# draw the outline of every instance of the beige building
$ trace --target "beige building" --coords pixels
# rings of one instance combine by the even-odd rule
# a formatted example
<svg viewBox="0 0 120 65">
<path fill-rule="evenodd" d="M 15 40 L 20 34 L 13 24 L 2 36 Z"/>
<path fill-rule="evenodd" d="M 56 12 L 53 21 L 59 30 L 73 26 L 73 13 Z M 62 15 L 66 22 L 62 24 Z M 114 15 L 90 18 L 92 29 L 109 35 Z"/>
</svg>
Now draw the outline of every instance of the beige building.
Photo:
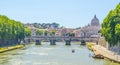
<svg viewBox="0 0 120 65">
<path fill-rule="evenodd" d="M 92 18 L 91 23 L 84 27 L 79 31 L 81 32 L 80 35 L 82 37 L 96 37 L 100 36 L 98 32 L 101 28 L 98 18 L 97 19 L 96 14 L 93 19 Z"/>
<path fill-rule="evenodd" d="M 81 30 L 79 29 L 77 29 L 72 32 L 73 33 L 75 34 L 75 37 L 81 37 L 80 33 L 81 35 Z"/>
<path fill-rule="evenodd" d="M 73 32 L 73 29 L 69 28 L 64 28 L 60 29 L 57 29 L 55 35 L 58 36 L 66 36 L 67 33 L 69 33 Z"/>
<path fill-rule="evenodd" d="M 61 29 L 57 29 L 55 33 L 56 36 L 61 36 L 62 35 L 61 31 L 63 30 Z"/>
</svg>

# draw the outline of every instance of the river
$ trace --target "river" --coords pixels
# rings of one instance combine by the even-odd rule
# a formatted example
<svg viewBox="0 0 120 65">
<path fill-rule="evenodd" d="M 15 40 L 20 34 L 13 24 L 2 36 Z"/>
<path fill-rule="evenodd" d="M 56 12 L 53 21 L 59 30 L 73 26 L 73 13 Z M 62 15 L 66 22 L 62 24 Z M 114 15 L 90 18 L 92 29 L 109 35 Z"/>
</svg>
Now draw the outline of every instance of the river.
<svg viewBox="0 0 120 65">
<path fill-rule="evenodd" d="M 50 45 L 50 43 L 48 42 L 43 42 L 42 45 L 38 46 L 40 45 L 37 46 L 34 44 L 29 45 L 25 48 L 9 51 L 4 53 L 0 53 L 0 65 L 120 65 L 120 64 L 116 63 L 113 62 L 106 59 L 105 60 L 103 59 L 95 59 L 90 56 L 93 55 L 93 53 L 89 50 L 88 50 L 86 46 L 82 46 L 77 42 L 73 42 L 72 41 L 71 46 L 65 46 L 65 43 L 63 42 L 57 42 L 55 46 Z M 72 50 L 75 50 L 74 54 L 73 52 L 72 54 Z"/>
</svg>

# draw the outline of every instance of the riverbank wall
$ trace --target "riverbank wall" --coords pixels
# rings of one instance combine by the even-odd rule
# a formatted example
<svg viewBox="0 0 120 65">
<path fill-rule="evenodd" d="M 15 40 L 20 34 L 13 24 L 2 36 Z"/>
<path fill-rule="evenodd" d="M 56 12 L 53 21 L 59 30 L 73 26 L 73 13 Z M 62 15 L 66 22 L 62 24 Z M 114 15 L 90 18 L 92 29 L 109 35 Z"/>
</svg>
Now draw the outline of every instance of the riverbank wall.
<svg viewBox="0 0 120 65">
<path fill-rule="evenodd" d="M 5 47 L 1 47 L 0 49 L 0 53 L 1 53 L 12 50 L 22 48 L 25 46 L 23 45 L 14 45 L 16 46 Z"/>
<path fill-rule="evenodd" d="M 116 54 L 116 53 L 111 51 L 106 48 L 99 45 L 94 44 L 94 46 L 93 44 L 90 48 L 93 52 L 95 56 L 101 55 L 102 56 L 105 58 L 107 58 L 113 61 L 120 63 L 120 55 Z"/>
</svg>

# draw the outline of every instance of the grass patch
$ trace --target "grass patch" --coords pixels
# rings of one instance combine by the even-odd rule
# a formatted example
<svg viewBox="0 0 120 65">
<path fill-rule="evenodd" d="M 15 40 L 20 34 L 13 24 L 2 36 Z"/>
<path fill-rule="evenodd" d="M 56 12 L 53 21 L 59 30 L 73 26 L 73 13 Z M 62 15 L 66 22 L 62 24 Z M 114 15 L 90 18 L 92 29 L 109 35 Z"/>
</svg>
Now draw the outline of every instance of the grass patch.
<svg viewBox="0 0 120 65">
<path fill-rule="evenodd" d="M 92 46 L 96 45 L 93 43 L 87 43 L 87 46 L 89 50 L 92 50 Z"/>
</svg>

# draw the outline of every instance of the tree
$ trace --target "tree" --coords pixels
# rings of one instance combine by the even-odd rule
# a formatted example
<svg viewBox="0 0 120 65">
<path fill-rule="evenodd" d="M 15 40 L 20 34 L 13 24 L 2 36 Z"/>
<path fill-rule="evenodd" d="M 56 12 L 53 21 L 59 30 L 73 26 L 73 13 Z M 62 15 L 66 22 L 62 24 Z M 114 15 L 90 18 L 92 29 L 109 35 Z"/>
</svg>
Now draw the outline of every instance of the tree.
<svg viewBox="0 0 120 65">
<path fill-rule="evenodd" d="M 70 32 L 65 35 L 67 36 L 73 36 L 74 38 L 75 34 L 74 33 L 70 33 Z"/>
<path fill-rule="evenodd" d="M 25 30 L 25 36 L 31 36 L 31 29 L 26 27 Z"/>
<path fill-rule="evenodd" d="M 37 29 L 36 30 L 36 35 L 43 35 L 43 30 Z"/>
<path fill-rule="evenodd" d="M 46 36 L 48 35 L 48 31 L 46 29 L 44 32 L 45 37 Z"/>
<path fill-rule="evenodd" d="M 7 16 L 1 15 L 0 16 L 0 39 L 1 43 L 0 41 L 0 46 L 6 46 L 10 45 L 17 44 L 22 40 L 26 37 L 25 36 L 29 34 L 30 36 L 31 33 L 30 32 L 31 30 L 28 31 L 28 28 L 26 32 L 26 28 L 22 22 L 21 24 L 21 22 L 9 19 Z"/>
<path fill-rule="evenodd" d="M 55 35 L 56 30 L 54 29 L 53 29 L 49 32 L 51 36 Z"/>
<path fill-rule="evenodd" d="M 102 28 L 101 32 L 104 37 L 105 37 L 106 41 L 109 41 L 107 42 L 111 45 L 109 46 L 113 45 L 111 46 L 117 45 L 120 40 L 120 32 L 119 34 L 120 30 L 120 3 L 119 3 L 114 10 L 111 10 L 104 20 L 102 24 Z"/>
</svg>

